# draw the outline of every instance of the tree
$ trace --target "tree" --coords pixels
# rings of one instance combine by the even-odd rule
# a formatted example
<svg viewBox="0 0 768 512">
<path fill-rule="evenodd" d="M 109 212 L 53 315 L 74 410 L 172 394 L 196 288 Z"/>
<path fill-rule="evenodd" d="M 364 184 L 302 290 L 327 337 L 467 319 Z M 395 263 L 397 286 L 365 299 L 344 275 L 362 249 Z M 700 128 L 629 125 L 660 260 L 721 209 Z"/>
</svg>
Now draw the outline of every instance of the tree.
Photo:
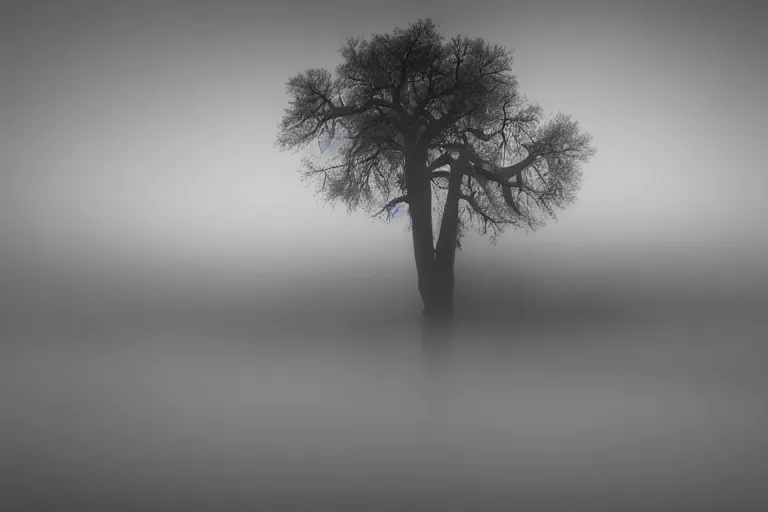
<svg viewBox="0 0 768 512">
<path fill-rule="evenodd" d="M 594 154 L 589 135 L 581 132 L 578 123 L 562 112 L 545 121 L 541 108 L 519 95 L 517 78 L 512 73 L 513 53 L 479 38 L 456 36 L 446 41 L 431 19 L 420 19 L 403 29 L 397 28 L 390 34 L 374 34 L 369 41 L 350 37 L 340 51 L 342 59 L 334 74 L 324 69 L 308 69 L 286 82 L 291 101 L 279 126 L 277 145 L 282 149 L 300 149 L 317 140 L 322 146 L 332 141 L 342 141 L 338 150 L 304 158 L 303 176 L 315 182 L 328 201 L 345 203 L 349 210 L 364 208 L 378 217 L 399 203 L 408 203 L 418 283 L 427 325 L 450 325 L 453 314 L 455 253 L 467 228 L 473 226 L 494 240 L 508 227 L 535 230 L 573 201 L 581 183 L 580 165 Z"/>
</svg>

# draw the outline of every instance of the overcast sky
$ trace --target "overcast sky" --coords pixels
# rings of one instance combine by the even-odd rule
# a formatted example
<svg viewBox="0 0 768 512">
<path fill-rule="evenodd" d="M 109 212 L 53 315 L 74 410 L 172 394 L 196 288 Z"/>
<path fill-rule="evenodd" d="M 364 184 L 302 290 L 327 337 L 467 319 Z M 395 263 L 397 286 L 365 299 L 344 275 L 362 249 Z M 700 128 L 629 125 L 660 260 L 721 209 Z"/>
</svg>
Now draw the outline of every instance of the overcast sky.
<svg viewBox="0 0 768 512">
<path fill-rule="evenodd" d="M 3 8 L 0 78 L 2 216 L 0 234 L 5 264 L 31 268 L 33 260 L 50 269 L 103 269 L 112 275 L 129 275 L 138 269 L 239 283 L 248 275 L 279 285 L 319 275 L 396 276 L 416 296 L 410 237 L 403 218 L 390 224 L 370 221 L 365 214 L 328 209 L 299 178 L 300 156 L 275 150 L 276 127 L 287 104 L 285 80 L 309 67 L 335 68 L 344 38 L 386 32 L 421 17 L 432 17 L 445 35 L 479 36 L 512 49 L 522 92 L 548 112 L 569 112 L 593 137 L 598 153 L 586 167 L 578 203 L 537 234 L 507 233 L 495 248 L 479 237 L 468 240 L 456 263 L 460 273 L 479 268 L 525 274 L 535 271 L 604 277 L 630 273 L 663 277 L 682 272 L 754 284 L 768 257 L 765 157 L 768 67 L 765 58 L 767 9 L 758 2 L 487 2 L 459 3 L 410 1 L 396 8 L 392 2 L 301 2 L 285 0 L 265 6 L 253 1 L 179 2 L 48 2 L 25 0 Z"/>
</svg>

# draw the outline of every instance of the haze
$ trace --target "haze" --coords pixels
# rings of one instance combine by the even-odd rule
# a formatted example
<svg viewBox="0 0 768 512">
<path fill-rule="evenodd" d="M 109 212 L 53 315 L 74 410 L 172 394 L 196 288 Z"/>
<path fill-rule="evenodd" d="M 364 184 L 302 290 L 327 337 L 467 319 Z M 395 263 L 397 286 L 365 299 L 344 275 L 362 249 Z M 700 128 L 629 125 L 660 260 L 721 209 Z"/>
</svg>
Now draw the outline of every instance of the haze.
<svg viewBox="0 0 768 512">
<path fill-rule="evenodd" d="M 478 500 L 534 506 L 620 504 L 620 510 L 664 505 L 731 510 L 766 497 L 759 484 L 765 472 L 765 310 L 768 287 L 766 128 L 766 7 L 749 2 L 421 2 L 274 2 L 64 2 L 25 0 L 3 7 L 0 22 L 0 273 L 3 306 L 2 409 L 4 497 L 34 505 L 77 503 L 76 510 L 183 507 L 221 510 L 316 506 L 323 503 L 415 507 L 447 503 L 477 507 Z M 388 224 L 324 205 L 299 178 L 300 157 L 273 148 L 289 77 L 309 67 L 335 68 L 345 37 L 383 33 L 429 15 L 446 35 L 480 36 L 514 50 L 521 91 L 549 113 L 569 112 L 594 139 L 598 154 L 586 165 L 579 201 L 538 233 L 507 232 L 493 248 L 478 234 L 467 238 L 457 258 L 457 299 L 466 322 L 450 362 L 443 362 L 436 377 L 424 367 L 417 332 L 420 308 L 411 243 L 404 217 Z"/>
</svg>

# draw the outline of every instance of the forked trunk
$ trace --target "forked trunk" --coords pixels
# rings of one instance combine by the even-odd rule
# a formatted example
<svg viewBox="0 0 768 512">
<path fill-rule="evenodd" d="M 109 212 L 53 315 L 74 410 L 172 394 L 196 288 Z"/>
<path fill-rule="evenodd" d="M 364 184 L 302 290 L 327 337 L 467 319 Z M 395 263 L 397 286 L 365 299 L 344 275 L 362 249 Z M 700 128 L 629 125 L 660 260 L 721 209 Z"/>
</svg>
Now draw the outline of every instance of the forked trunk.
<svg viewBox="0 0 768 512">
<path fill-rule="evenodd" d="M 437 244 L 430 261 L 426 261 L 421 269 L 417 262 L 417 270 L 419 274 L 420 290 L 424 306 L 424 340 L 430 353 L 437 351 L 441 353 L 449 347 L 452 338 L 454 322 L 454 291 L 455 285 L 454 266 L 458 232 L 458 205 L 462 176 L 459 162 L 452 166 L 449 182 L 449 187 Z M 426 215 L 425 211 L 417 210 L 418 214 Z M 431 228 L 431 204 L 429 215 Z M 429 241 L 432 248 L 432 237 Z"/>
<path fill-rule="evenodd" d="M 458 228 L 458 204 L 463 173 L 461 171 L 460 163 L 456 162 L 451 168 L 448 191 L 442 219 L 431 272 L 432 276 L 429 297 L 425 304 L 425 314 L 439 322 L 449 324 L 454 315 L 453 302 L 454 286 L 455 282 L 454 273 L 455 256 L 457 244 Z"/>
</svg>

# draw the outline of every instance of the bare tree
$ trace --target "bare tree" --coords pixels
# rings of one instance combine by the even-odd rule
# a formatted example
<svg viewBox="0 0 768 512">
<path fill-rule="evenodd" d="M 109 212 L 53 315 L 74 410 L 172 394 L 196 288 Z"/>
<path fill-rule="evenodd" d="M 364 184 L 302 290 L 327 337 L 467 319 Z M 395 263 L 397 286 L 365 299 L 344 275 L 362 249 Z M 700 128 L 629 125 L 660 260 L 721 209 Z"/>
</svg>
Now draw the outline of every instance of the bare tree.
<svg viewBox="0 0 768 512">
<path fill-rule="evenodd" d="M 578 123 L 563 113 L 545 121 L 541 108 L 519 95 L 517 78 L 512 74 L 512 53 L 481 38 L 455 37 L 445 40 L 431 19 L 420 19 L 404 29 L 396 29 L 390 34 L 375 34 L 368 40 L 350 38 L 340 50 L 342 61 L 333 74 L 325 69 L 309 69 L 289 79 L 287 86 L 291 101 L 279 126 L 278 146 L 282 149 L 300 149 L 313 141 L 343 140 L 338 151 L 304 158 L 303 175 L 315 182 L 328 201 L 345 203 L 349 209 L 364 208 L 375 215 L 383 215 L 399 203 L 408 203 L 419 289 L 428 324 L 449 325 L 453 312 L 455 254 L 465 230 L 472 226 L 494 239 L 510 226 L 533 231 L 573 201 L 581 180 L 580 164 L 594 154 L 590 136 L 580 131 Z"/>
</svg>

